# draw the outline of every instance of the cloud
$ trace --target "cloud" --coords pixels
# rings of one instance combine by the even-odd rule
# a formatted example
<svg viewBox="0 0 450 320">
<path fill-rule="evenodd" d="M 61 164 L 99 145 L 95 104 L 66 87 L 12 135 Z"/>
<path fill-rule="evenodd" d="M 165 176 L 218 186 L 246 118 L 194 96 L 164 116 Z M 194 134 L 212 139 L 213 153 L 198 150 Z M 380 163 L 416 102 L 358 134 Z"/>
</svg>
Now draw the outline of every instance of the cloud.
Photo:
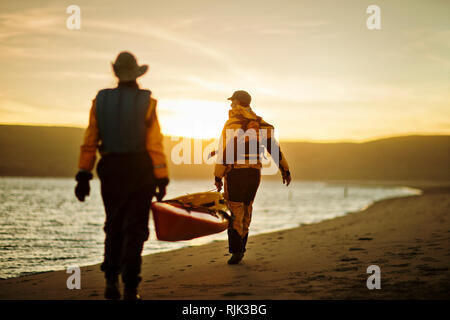
<svg viewBox="0 0 450 320">
<path fill-rule="evenodd" d="M 61 34 L 62 30 L 61 26 L 64 26 L 66 16 L 60 12 L 60 8 L 48 7 L 44 7 L 42 8 L 33 8 L 16 12 L 8 12 L 0 13 L 0 37 L 4 40 L 21 35 L 28 35 L 41 33 L 44 34 Z"/>
<path fill-rule="evenodd" d="M 447 54 L 450 50 L 450 30 L 438 30 L 427 28 L 413 28 L 415 29 L 403 33 L 406 39 L 406 44 L 402 47 L 403 57 L 414 55 L 420 55 L 429 60 L 440 64 L 446 67 L 450 67 L 450 60 L 442 55 Z"/>
<path fill-rule="evenodd" d="M 222 27 L 222 32 L 229 33 L 234 33 L 245 32 L 257 34 L 268 35 L 294 35 L 303 34 L 306 32 L 311 33 L 313 29 L 329 25 L 329 22 L 324 20 L 308 20 L 304 21 L 287 21 L 271 22 L 247 24 L 229 25 Z"/>
<path fill-rule="evenodd" d="M 118 32 L 137 35 L 146 37 L 150 37 L 172 43 L 186 50 L 190 50 L 192 52 L 209 58 L 224 65 L 232 71 L 239 74 L 239 70 L 235 68 L 235 64 L 230 57 L 219 50 L 217 50 L 210 46 L 208 46 L 201 42 L 190 39 L 186 37 L 182 37 L 171 31 L 148 23 L 128 23 L 125 25 L 118 23 L 114 23 L 103 21 L 89 21 L 84 23 L 88 27 L 104 32 Z"/>
<path fill-rule="evenodd" d="M 444 66 L 448 68 L 450 67 L 450 60 L 443 57 L 439 57 L 434 54 L 430 53 L 428 53 L 424 56 L 427 58 Z"/>
</svg>

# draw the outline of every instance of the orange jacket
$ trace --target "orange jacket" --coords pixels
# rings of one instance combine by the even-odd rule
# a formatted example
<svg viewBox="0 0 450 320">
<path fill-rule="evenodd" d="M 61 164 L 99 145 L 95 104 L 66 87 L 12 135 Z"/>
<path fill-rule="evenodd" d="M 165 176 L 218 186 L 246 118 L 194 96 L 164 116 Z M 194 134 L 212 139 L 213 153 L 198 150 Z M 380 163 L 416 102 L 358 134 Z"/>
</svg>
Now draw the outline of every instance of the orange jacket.
<svg viewBox="0 0 450 320">
<path fill-rule="evenodd" d="M 259 129 L 267 129 L 265 138 L 271 140 L 272 138 L 273 126 L 256 115 L 250 107 L 245 107 L 238 105 L 229 110 L 229 118 L 225 124 L 221 135 L 219 149 L 222 154 L 226 154 L 225 150 L 229 142 L 233 142 L 234 134 L 238 129 L 242 129 L 243 121 L 248 120 L 249 124 L 248 129 L 254 129 L 257 133 Z M 262 164 L 259 159 L 254 164 L 245 162 L 240 164 L 239 162 L 232 164 L 223 163 L 224 156 L 219 154 L 217 160 L 214 171 L 215 178 L 223 178 L 232 167 L 237 168 L 253 168 L 260 169 L 262 168 Z M 285 174 L 289 169 L 288 163 L 284 155 L 278 147 L 279 154 L 276 162 L 282 174 Z M 232 134 L 227 135 L 227 130 L 231 130 Z M 250 127 L 256 123 L 259 123 L 254 127 L 258 128 Z M 269 147 L 272 143 L 268 143 Z M 258 140 L 261 139 L 258 135 Z"/>
<path fill-rule="evenodd" d="M 156 113 L 157 100 L 150 97 L 150 105 L 145 119 L 147 123 L 146 140 L 146 149 L 152 159 L 154 170 L 155 178 L 163 178 L 168 177 L 168 174 L 166 158 L 163 148 L 163 136 L 160 130 L 159 122 Z M 94 167 L 96 159 L 96 155 L 100 140 L 96 114 L 96 100 L 94 99 L 90 110 L 89 123 L 84 135 L 84 142 L 82 146 L 78 164 L 78 168 L 84 170 L 91 171 Z"/>
</svg>

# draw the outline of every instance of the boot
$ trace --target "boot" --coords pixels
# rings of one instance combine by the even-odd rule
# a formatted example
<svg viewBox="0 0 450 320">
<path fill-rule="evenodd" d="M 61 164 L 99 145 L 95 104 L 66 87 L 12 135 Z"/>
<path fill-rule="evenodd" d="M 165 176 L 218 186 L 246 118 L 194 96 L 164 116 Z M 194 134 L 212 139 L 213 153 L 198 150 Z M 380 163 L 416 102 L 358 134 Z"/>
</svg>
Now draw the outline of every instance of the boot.
<svg viewBox="0 0 450 320">
<path fill-rule="evenodd" d="M 243 241 L 243 252 L 246 252 L 246 246 L 248 238 L 248 233 L 244 236 Z"/>
<path fill-rule="evenodd" d="M 235 229 L 230 228 L 228 230 L 229 252 L 232 253 L 232 257 L 228 260 L 228 264 L 237 264 L 241 261 L 244 256 L 244 245 L 243 240 L 239 234 Z"/>
<path fill-rule="evenodd" d="M 141 296 L 138 293 L 138 291 L 136 287 L 129 287 L 125 286 L 123 300 L 142 300 Z"/>
<path fill-rule="evenodd" d="M 113 300 L 117 300 L 121 298 L 121 295 L 119 289 L 119 284 L 118 277 L 113 277 L 115 278 L 106 279 L 106 285 L 104 295 L 105 299 Z"/>
<path fill-rule="evenodd" d="M 244 249 L 243 239 L 241 237 L 238 232 L 234 229 L 228 229 L 228 234 L 229 252 L 232 253 L 243 253 Z"/>
<path fill-rule="evenodd" d="M 231 258 L 229 259 L 227 263 L 231 265 L 236 264 L 237 264 L 241 261 L 244 256 L 244 253 L 233 253 Z"/>
</svg>

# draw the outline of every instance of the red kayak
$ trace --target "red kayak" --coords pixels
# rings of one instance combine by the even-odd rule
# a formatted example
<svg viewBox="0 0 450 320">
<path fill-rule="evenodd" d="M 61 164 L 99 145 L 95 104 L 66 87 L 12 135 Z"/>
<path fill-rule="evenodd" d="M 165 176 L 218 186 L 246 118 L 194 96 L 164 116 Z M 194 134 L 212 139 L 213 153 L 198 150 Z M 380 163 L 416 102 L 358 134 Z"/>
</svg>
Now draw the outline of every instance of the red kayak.
<svg viewBox="0 0 450 320">
<path fill-rule="evenodd" d="M 221 194 L 217 192 L 210 192 L 208 193 L 199 193 L 181 197 L 161 202 L 153 202 L 151 207 L 152 209 L 156 232 L 158 240 L 169 241 L 179 241 L 192 239 L 221 232 L 228 228 L 229 215 L 223 211 L 227 210 Z"/>
</svg>

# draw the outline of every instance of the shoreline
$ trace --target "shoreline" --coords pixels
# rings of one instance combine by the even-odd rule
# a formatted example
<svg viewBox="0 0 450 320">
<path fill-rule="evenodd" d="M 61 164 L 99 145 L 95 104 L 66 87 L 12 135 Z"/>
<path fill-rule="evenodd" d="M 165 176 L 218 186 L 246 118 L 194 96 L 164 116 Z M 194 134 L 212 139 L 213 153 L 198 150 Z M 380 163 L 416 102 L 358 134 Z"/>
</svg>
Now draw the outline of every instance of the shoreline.
<svg viewBox="0 0 450 320">
<path fill-rule="evenodd" d="M 444 228 L 449 225 L 450 187 L 439 184 L 423 187 L 409 183 L 408 187 L 423 190 L 422 195 L 392 198 L 376 201 L 366 209 L 316 223 L 304 225 L 291 229 L 250 236 L 246 256 L 240 265 L 230 266 L 225 263 L 228 258 L 227 242 L 222 240 L 198 246 L 192 246 L 143 256 L 141 292 L 144 299 L 341 299 L 382 299 L 429 298 L 446 299 L 450 298 L 450 231 Z M 53 271 L 0 280 L 0 299 L 103 299 L 104 280 L 98 264 L 81 268 L 81 290 L 68 290 L 65 283 L 70 274 L 63 271 Z M 380 264 L 382 290 L 368 290 L 365 283 L 368 276 L 365 269 L 372 264 Z"/>
<path fill-rule="evenodd" d="M 366 204 L 353 208 L 344 208 L 332 217 L 322 218 L 317 221 L 301 221 L 294 223 L 287 223 L 283 226 L 274 227 L 272 226 L 253 234 L 253 236 L 263 234 L 273 233 L 281 231 L 293 229 L 305 225 L 318 223 L 348 214 L 354 212 L 362 211 L 369 207 L 376 202 L 382 200 L 400 197 L 406 197 L 414 195 L 421 194 L 422 190 L 417 187 L 411 187 L 400 181 L 397 182 L 393 181 L 361 181 L 349 180 L 345 181 L 335 180 L 320 180 L 316 181 L 300 181 L 308 183 L 320 183 L 332 187 L 337 185 L 348 189 L 369 187 L 375 189 L 379 187 L 385 188 L 408 189 L 409 194 L 397 195 L 395 194 L 387 195 L 383 198 L 379 198 L 376 200 L 371 200 Z M 4 278 L 0 277 L 0 281 L 10 279 L 50 272 L 56 272 L 64 270 L 70 265 L 77 265 L 81 267 L 87 267 L 100 264 L 102 259 L 89 259 L 92 261 L 86 261 L 80 264 L 76 263 L 54 266 L 48 266 L 44 269 L 33 271 L 25 271 L 19 274 L 9 277 Z M 147 251 L 143 256 L 165 252 L 168 252 L 192 246 L 196 247 L 209 244 L 217 241 L 226 240 L 226 233 L 222 233 L 219 239 L 215 238 L 209 239 L 201 238 L 195 239 L 190 243 L 173 242 L 179 247 L 169 248 L 163 248 L 151 252 Z M 155 233 L 153 231 L 148 242 L 152 242 L 157 241 Z M 17 177 L 27 179 L 32 178 L 41 179 L 40 177 Z M 51 177 L 45 177 L 51 179 L 59 179 Z M 430 184 L 435 184 L 435 182 L 427 182 Z M 150 222 L 153 223 L 152 217 Z"/>
</svg>

